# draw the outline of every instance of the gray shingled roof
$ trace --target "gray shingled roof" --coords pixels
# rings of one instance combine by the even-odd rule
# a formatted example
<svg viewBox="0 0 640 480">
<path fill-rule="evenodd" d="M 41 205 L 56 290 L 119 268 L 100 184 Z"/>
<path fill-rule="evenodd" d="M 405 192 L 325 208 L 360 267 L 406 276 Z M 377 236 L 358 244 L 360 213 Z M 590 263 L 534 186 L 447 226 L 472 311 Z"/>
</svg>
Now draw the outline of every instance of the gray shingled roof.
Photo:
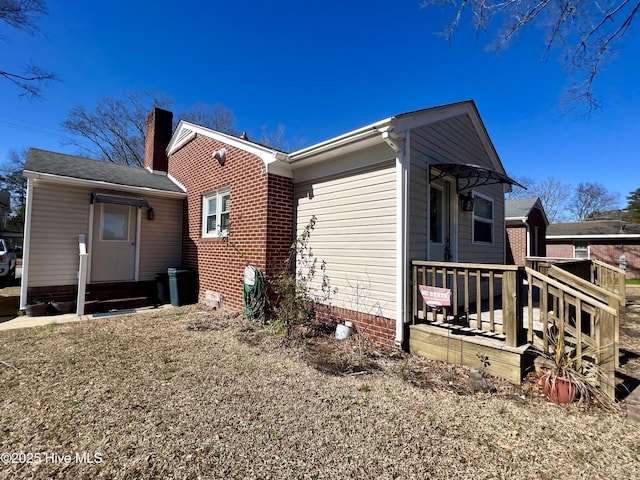
<svg viewBox="0 0 640 480">
<path fill-rule="evenodd" d="M 505 218 L 522 218 L 528 216 L 538 200 L 538 197 L 528 197 L 530 198 L 508 199 L 505 202 Z"/>
<path fill-rule="evenodd" d="M 138 187 L 170 192 L 179 192 L 183 194 L 183 190 L 166 176 L 152 173 L 143 168 L 122 165 L 75 156 L 31 148 L 23 170 L 33 172 L 86 180 L 104 182 L 118 185 Z"/>
<path fill-rule="evenodd" d="M 616 220 L 601 220 L 597 221 L 592 221 L 550 224 L 547 229 L 546 236 L 587 236 L 592 235 L 596 236 L 605 235 L 640 235 L 640 224 L 632 223 Z"/>
</svg>

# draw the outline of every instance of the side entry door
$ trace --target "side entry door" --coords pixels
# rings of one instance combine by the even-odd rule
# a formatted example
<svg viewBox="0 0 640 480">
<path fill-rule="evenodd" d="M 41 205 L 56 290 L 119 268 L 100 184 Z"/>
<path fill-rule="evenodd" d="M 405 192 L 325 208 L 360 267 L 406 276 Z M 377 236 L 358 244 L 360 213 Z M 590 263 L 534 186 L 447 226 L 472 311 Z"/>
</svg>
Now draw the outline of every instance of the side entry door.
<svg viewBox="0 0 640 480">
<path fill-rule="evenodd" d="M 106 282 L 129 281 L 135 280 L 136 242 L 138 208 L 134 206 L 104 203 L 98 203 L 95 207 L 94 215 L 93 236 L 91 258 L 91 282 Z"/>
</svg>

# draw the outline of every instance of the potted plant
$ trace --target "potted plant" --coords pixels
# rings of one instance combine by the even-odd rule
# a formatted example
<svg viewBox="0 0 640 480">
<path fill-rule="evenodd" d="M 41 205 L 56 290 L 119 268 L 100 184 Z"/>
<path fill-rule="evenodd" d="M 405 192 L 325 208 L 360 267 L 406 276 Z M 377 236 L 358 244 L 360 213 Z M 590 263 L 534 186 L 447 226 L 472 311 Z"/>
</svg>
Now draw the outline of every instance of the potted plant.
<svg viewBox="0 0 640 480">
<path fill-rule="evenodd" d="M 549 353 L 541 353 L 545 360 L 541 368 L 541 376 L 540 380 L 543 392 L 552 401 L 559 404 L 566 404 L 571 403 L 578 399 L 595 399 L 604 404 L 610 403 L 595 385 L 596 377 L 598 373 L 598 367 L 595 361 L 597 352 L 589 348 L 583 350 L 579 354 L 576 348 L 566 344 L 564 332 L 560 331 L 552 331 L 549 335 Z"/>
</svg>

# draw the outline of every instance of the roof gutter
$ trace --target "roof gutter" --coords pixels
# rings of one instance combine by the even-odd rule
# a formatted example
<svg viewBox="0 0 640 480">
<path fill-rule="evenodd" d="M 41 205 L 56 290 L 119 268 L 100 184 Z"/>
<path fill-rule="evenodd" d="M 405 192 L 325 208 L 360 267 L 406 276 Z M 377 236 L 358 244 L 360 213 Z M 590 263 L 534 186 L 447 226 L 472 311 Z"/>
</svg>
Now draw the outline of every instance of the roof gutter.
<svg viewBox="0 0 640 480">
<path fill-rule="evenodd" d="M 392 127 L 396 117 L 391 117 L 386 119 L 328 140 L 299 150 L 288 155 L 289 163 L 294 164 L 313 156 L 331 151 L 356 142 L 375 137 Z"/>
<path fill-rule="evenodd" d="M 546 239 L 556 240 L 589 239 L 640 239 L 640 234 L 594 234 L 592 235 L 546 235 Z"/>
</svg>

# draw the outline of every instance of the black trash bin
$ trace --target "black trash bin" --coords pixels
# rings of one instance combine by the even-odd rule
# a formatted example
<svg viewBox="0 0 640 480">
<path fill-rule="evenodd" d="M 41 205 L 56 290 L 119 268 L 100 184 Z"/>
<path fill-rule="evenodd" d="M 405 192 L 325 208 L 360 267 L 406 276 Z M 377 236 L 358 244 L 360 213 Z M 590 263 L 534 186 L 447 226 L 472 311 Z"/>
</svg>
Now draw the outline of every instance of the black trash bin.
<svg viewBox="0 0 640 480">
<path fill-rule="evenodd" d="M 176 306 L 180 306 L 195 303 L 196 292 L 195 275 L 193 271 L 189 269 L 179 267 L 177 268 L 169 268 L 168 271 L 170 297 L 171 305 Z"/>
<path fill-rule="evenodd" d="M 157 297 L 157 305 L 162 305 L 166 304 L 170 302 L 170 296 L 169 277 L 168 273 L 160 273 L 155 275 L 157 286 L 157 291 L 156 289 Z"/>
</svg>

